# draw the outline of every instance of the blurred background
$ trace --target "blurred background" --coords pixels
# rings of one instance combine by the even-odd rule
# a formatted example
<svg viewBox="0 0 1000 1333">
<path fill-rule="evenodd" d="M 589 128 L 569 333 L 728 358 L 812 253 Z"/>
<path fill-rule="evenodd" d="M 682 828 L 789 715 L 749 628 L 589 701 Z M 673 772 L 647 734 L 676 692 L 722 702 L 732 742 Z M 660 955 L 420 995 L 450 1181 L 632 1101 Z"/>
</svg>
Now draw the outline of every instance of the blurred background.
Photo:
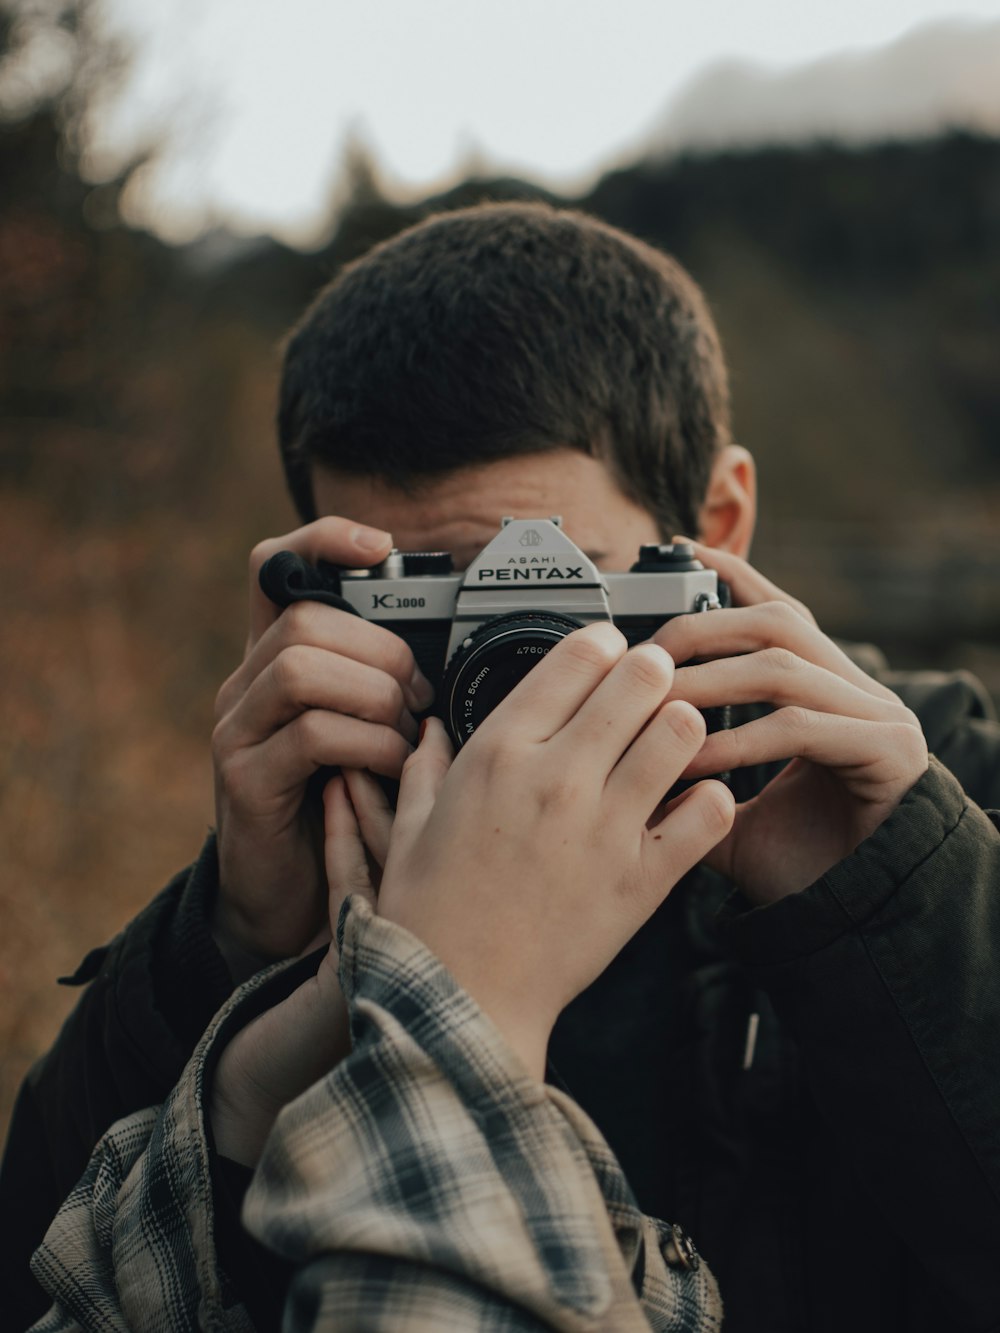
<svg viewBox="0 0 1000 1333">
<path fill-rule="evenodd" d="M 969 667 L 1000 693 L 1000 12 L 973 0 L 843 0 L 836 6 L 704 1 L 688 13 L 652 0 L 507 0 L 501 5 L 370 0 L 363 6 L 295 0 L 277 6 L 245 0 L 0 0 L 0 1128 L 25 1067 L 49 1042 L 76 995 L 54 984 L 195 855 L 213 816 L 208 748 L 214 694 L 243 652 L 246 554 L 256 540 L 296 526 L 274 450 L 272 421 L 281 332 L 342 262 L 429 212 L 482 199 L 540 197 L 584 208 L 674 252 L 708 292 L 731 363 L 737 435 L 759 459 L 763 510 L 754 559 L 770 577 L 807 602 L 830 633 L 880 642 L 898 666 Z"/>
</svg>

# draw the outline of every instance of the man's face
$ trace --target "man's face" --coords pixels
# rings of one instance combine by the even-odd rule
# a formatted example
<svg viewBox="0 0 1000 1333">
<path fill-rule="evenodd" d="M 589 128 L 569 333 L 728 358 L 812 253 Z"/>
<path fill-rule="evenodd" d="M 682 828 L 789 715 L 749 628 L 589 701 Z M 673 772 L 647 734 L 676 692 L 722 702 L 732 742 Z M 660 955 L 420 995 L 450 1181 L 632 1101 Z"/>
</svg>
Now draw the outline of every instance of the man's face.
<svg viewBox="0 0 1000 1333">
<path fill-rule="evenodd" d="M 407 494 L 380 478 L 351 476 L 318 466 L 313 476 L 317 511 L 322 515 L 337 514 L 390 532 L 398 549 L 450 551 L 456 569 L 464 569 L 497 533 L 502 517 L 531 518 L 562 516 L 565 534 L 604 571 L 625 571 L 635 562 L 640 544 L 661 541 L 653 516 L 625 496 L 604 464 L 573 449 L 561 448 L 538 454 L 508 458 L 468 468 L 423 483 L 415 494 Z"/>
</svg>

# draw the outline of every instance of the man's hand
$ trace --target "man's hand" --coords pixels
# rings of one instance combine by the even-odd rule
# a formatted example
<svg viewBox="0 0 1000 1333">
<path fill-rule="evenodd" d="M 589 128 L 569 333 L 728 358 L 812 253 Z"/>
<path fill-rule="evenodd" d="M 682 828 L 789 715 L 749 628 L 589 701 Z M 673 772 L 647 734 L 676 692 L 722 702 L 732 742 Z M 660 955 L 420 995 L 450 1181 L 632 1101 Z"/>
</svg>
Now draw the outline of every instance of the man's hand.
<svg viewBox="0 0 1000 1333">
<path fill-rule="evenodd" d="M 874 832 L 928 767 L 927 747 L 918 720 L 893 693 L 858 668 L 818 628 L 811 614 L 738 557 L 695 543 L 696 554 L 729 584 L 737 607 L 701 615 L 681 615 L 666 623 L 654 638 L 679 663 L 670 696 L 702 708 L 727 704 L 768 703 L 776 710 L 768 716 L 710 736 L 684 775 L 690 778 L 775 760 L 791 760 L 758 796 L 738 807 L 732 831 L 706 859 L 760 905 L 806 888 Z"/>
<path fill-rule="evenodd" d="M 244 662 L 218 692 L 213 742 L 220 883 L 215 925 L 220 942 L 262 959 L 298 954 L 325 919 L 326 896 L 320 812 L 305 800 L 307 780 L 322 766 L 354 767 L 397 778 L 417 733 L 413 713 L 430 705 L 433 690 L 418 670 L 409 648 L 399 637 L 356 616 L 314 602 L 302 602 L 280 611 L 261 592 L 257 578 L 263 562 L 282 548 L 294 551 L 312 562 L 323 559 L 353 567 L 367 567 L 383 559 L 391 548 L 391 536 L 341 518 L 329 517 L 257 546 L 250 556 L 250 629 Z"/>
<path fill-rule="evenodd" d="M 670 656 L 652 644 L 627 651 L 623 635 L 605 622 L 575 632 L 552 649 L 485 721 L 454 761 L 442 724 L 430 718 L 421 744 L 404 766 L 397 811 L 378 899 L 378 913 L 401 924 L 428 945 L 497 1025 L 532 1074 L 541 1079 L 550 1029 L 566 1004 L 599 975 L 680 878 L 729 832 L 734 808 L 733 796 L 721 783 L 709 781 L 692 788 L 656 823 L 651 822 L 664 794 L 701 748 L 705 732 L 701 714 L 683 701 L 665 702 L 674 676 Z M 342 791 L 332 785 L 327 796 L 328 865 L 331 882 L 363 890 L 367 882 L 361 840 L 351 841 L 351 811 Z"/>
<path fill-rule="evenodd" d="M 674 885 L 731 827 L 734 804 L 728 789 L 713 781 L 698 784 L 653 823 L 662 796 L 705 738 L 701 714 L 683 702 L 664 703 L 674 673 L 668 654 L 649 644 L 626 654 L 624 637 L 607 623 L 579 631 L 557 646 L 502 703 L 455 760 L 442 723 L 430 718 L 421 744 L 404 766 L 395 816 L 371 775 L 345 768 L 324 790 L 328 939 L 348 893 L 362 893 L 382 915 L 403 925 L 429 946 L 487 1012 L 530 1071 L 541 1079 L 550 1029 L 562 1008 L 603 969 Z M 221 1055 L 211 1089 L 210 1114 L 220 1153 L 253 1167 L 280 1109 L 338 1063 L 350 1047 L 333 941 L 315 976 L 239 1032 Z"/>
<path fill-rule="evenodd" d="M 311 947 L 330 942 L 317 972 L 281 1002 L 263 1013 L 236 1034 L 223 1051 L 211 1081 L 209 1108 L 215 1144 L 221 1155 L 255 1168 L 265 1141 L 281 1109 L 338 1064 L 350 1050 L 348 1015 L 338 976 L 339 961 L 334 936 L 339 911 L 348 892 L 363 891 L 374 904 L 381 869 L 386 859 L 393 814 L 380 788 L 368 773 L 347 769 L 328 783 L 325 798 L 330 805 L 342 800 L 350 817 L 345 821 L 350 849 L 365 869 L 364 882 L 330 876 L 327 923 Z M 339 834 L 327 836 L 328 853 L 344 860 Z"/>
</svg>

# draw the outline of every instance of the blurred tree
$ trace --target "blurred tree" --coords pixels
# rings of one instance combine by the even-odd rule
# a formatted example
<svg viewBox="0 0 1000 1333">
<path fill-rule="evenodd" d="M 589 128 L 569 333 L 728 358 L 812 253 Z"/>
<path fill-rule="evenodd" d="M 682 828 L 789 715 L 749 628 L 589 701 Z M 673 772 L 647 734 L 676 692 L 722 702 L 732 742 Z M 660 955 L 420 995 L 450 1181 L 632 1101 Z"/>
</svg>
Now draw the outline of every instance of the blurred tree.
<svg viewBox="0 0 1000 1333">
<path fill-rule="evenodd" d="M 117 203 L 129 180 L 157 150 L 153 143 L 119 166 L 111 179 L 92 183 L 86 172 L 91 123 L 120 87 L 130 58 L 120 41 L 108 35 L 96 0 L 0 0 L 0 263 L 6 276 L 0 292 L 0 475 L 42 494 L 72 522 L 117 520 L 149 507 L 179 502 L 217 464 L 237 360 L 223 349 L 216 373 L 193 331 L 200 321 L 203 287 L 181 253 L 123 225 Z M 186 396 L 181 384 L 195 385 L 185 410 L 175 410 Z"/>
<path fill-rule="evenodd" d="M 6 151 L 3 160 L 5 201 L 31 193 L 35 201 L 43 201 L 58 213 L 78 202 L 79 192 L 65 189 L 67 179 L 79 185 L 90 119 L 120 87 L 129 64 L 129 53 L 121 38 L 110 36 L 94 0 L 0 0 L 0 115 Z M 112 200 L 145 154 L 125 164 L 110 184 Z M 20 140 L 19 129 L 28 133 Z"/>
</svg>

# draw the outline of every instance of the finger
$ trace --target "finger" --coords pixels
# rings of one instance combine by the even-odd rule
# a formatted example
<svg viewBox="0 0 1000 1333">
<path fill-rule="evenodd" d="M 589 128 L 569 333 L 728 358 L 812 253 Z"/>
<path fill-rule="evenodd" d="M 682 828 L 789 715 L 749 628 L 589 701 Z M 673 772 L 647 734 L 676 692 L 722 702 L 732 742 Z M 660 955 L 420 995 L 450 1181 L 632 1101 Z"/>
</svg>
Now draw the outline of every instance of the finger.
<svg viewBox="0 0 1000 1333">
<path fill-rule="evenodd" d="M 330 780 L 324 789 L 324 856 L 329 892 L 329 916 L 331 928 L 335 930 L 341 907 L 351 893 L 361 893 L 374 907 L 375 898 L 359 824 L 348 795 L 344 779 L 339 776 Z"/>
<path fill-rule="evenodd" d="M 727 836 L 733 825 L 736 807 L 733 795 L 722 782 L 704 780 L 673 802 L 664 818 L 643 832 L 643 859 L 653 891 L 662 899 L 679 879 L 709 854 L 711 850 Z"/>
<path fill-rule="evenodd" d="M 220 775 L 232 799 L 247 807 L 265 807 L 299 790 L 316 770 L 324 766 L 366 768 L 387 777 L 398 778 L 412 748 L 395 729 L 319 710 L 309 710 L 301 714 L 262 743 L 236 752 L 220 768 Z"/>
<path fill-rule="evenodd" d="M 384 869 L 388 852 L 389 840 L 394 818 L 394 812 L 380 784 L 365 770 L 347 768 L 343 770 L 343 776 L 365 846 L 378 865 Z"/>
<path fill-rule="evenodd" d="M 412 744 L 417 738 L 417 723 L 408 708 L 399 681 L 381 670 L 300 643 L 283 651 L 265 668 L 219 725 L 219 740 L 230 749 L 257 743 L 307 709 L 315 708 L 393 727 Z"/>
<path fill-rule="evenodd" d="M 662 800 L 657 806 L 648 820 L 646 825 L 647 829 L 651 829 L 667 815 L 687 799 L 696 786 L 685 785 L 684 789 L 669 799 Z M 737 806 L 737 821 L 741 810 L 746 806 Z"/>
<path fill-rule="evenodd" d="M 652 640 L 664 647 L 679 666 L 695 658 L 718 658 L 753 653 L 774 647 L 786 649 L 797 657 L 834 673 L 869 694 L 896 702 L 897 698 L 889 689 L 876 682 L 854 663 L 820 630 L 783 602 L 770 602 L 750 607 L 710 611 L 703 614 L 684 614 L 673 617 L 656 632 Z"/>
<path fill-rule="evenodd" d="M 408 849 L 423 829 L 432 811 L 454 758 L 454 751 L 441 720 L 430 716 L 423 725 L 423 733 L 417 748 L 405 764 L 400 782 L 393 832 L 393 845 Z"/>
<path fill-rule="evenodd" d="M 926 769 L 926 744 L 918 727 L 905 722 L 887 723 L 843 717 L 792 706 L 727 731 L 712 733 L 683 774 L 691 777 L 769 762 L 799 757 L 833 769 L 860 776 L 870 785 L 893 781 L 898 773 L 911 772 L 923 755 L 923 765 Z"/>
<path fill-rule="evenodd" d="M 729 587 L 735 606 L 749 606 L 765 602 L 777 601 L 786 604 L 805 620 L 812 624 L 816 623 L 811 611 L 803 603 L 775 585 L 745 560 L 733 554 L 684 537 L 673 537 L 674 542 L 690 542 L 698 559 L 708 567 L 714 569 Z"/>
<path fill-rule="evenodd" d="M 686 786 L 683 790 L 668 800 L 663 800 L 654 811 L 647 823 L 647 828 L 651 828 L 687 799 L 695 788 L 691 786 Z"/>
<path fill-rule="evenodd" d="M 260 588 L 258 580 L 260 569 L 268 558 L 282 550 L 290 550 L 314 564 L 321 559 L 351 568 L 369 567 L 385 558 L 391 549 L 392 539 L 390 534 L 342 517 L 326 516 L 283 536 L 262 541 L 251 551 L 249 560 L 250 598 L 250 645 L 256 642 L 281 613 L 281 609 L 269 600 Z"/>
<path fill-rule="evenodd" d="M 526 675 L 477 730 L 476 735 L 502 732 L 531 741 L 546 741 L 565 725 L 627 650 L 626 638 L 609 621 L 599 621 L 575 631 L 555 645 L 547 655 Z"/>
<path fill-rule="evenodd" d="M 797 705 L 818 711 L 871 720 L 890 720 L 903 709 L 898 697 L 887 699 L 860 688 L 827 668 L 817 666 L 784 648 L 769 648 L 756 653 L 714 660 L 676 670 L 670 698 L 684 699 L 698 708 L 718 707 L 725 704 L 768 703 L 778 706 Z"/>
<path fill-rule="evenodd" d="M 254 644 L 241 665 L 225 684 L 219 696 L 219 710 L 229 710 L 252 683 L 281 653 L 292 647 L 307 645 L 385 672 L 398 682 L 410 708 L 418 711 L 430 706 L 435 692 L 419 669 L 409 646 L 400 636 L 361 617 L 312 601 L 305 601 L 288 606 Z"/>
<path fill-rule="evenodd" d="M 553 740 L 553 744 L 566 749 L 565 763 L 570 764 L 580 756 L 585 756 L 588 767 L 602 783 L 666 699 L 673 681 L 674 669 L 670 656 L 655 644 L 645 643 L 627 652 L 606 675 Z"/>
<path fill-rule="evenodd" d="M 736 882 L 735 859 L 739 849 L 740 831 L 741 822 L 751 814 L 751 802 L 735 804 L 734 817 L 730 828 L 720 840 L 703 855 L 700 863 L 725 877 L 730 882 Z M 683 793 L 681 799 L 702 784 L 698 784 Z"/>
<path fill-rule="evenodd" d="M 664 704 L 622 757 L 607 779 L 605 790 L 609 798 L 620 803 L 625 811 L 645 822 L 661 803 L 665 792 L 671 788 L 697 754 L 705 738 L 705 720 L 691 704 L 678 700 Z"/>
</svg>

